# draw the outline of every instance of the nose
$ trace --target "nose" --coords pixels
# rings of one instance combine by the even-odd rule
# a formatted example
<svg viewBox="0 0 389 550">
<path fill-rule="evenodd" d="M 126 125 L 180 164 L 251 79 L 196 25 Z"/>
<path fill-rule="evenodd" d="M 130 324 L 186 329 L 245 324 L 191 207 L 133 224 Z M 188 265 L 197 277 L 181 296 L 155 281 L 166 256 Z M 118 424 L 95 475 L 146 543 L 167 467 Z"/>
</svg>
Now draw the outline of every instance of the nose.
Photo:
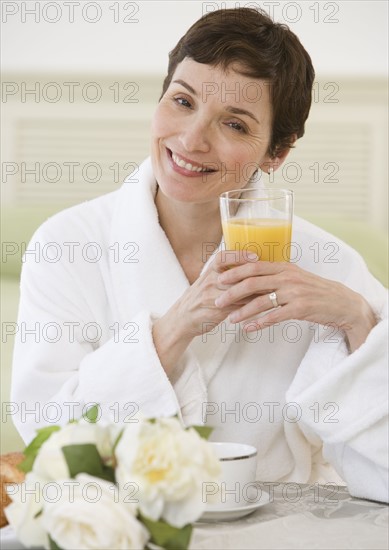
<svg viewBox="0 0 389 550">
<path fill-rule="evenodd" d="M 210 131 L 209 124 L 203 119 L 199 117 L 191 117 L 190 121 L 187 122 L 182 130 L 179 138 L 182 145 L 187 152 L 209 152 L 211 147 L 210 136 Z"/>
</svg>

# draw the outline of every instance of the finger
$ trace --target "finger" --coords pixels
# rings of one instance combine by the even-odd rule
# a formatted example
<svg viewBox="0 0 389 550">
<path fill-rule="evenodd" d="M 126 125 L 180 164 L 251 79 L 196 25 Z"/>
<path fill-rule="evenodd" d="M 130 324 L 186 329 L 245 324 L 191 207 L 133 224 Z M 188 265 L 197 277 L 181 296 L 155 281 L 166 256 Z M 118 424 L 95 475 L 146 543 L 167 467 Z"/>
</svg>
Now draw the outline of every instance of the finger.
<svg viewBox="0 0 389 550">
<path fill-rule="evenodd" d="M 251 332 L 265 329 L 271 326 L 284 321 L 289 320 L 293 318 L 293 313 L 292 308 L 289 304 L 275 309 L 274 309 L 263 315 L 257 319 L 252 320 L 245 322 L 242 326 L 242 330 L 247 332 Z"/>
<path fill-rule="evenodd" d="M 277 291 L 278 293 L 279 286 L 275 276 L 270 277 L 253 277 L 245 279 L 232 286 L 226 290 L 216 299 L 215 304 L 218 307 L 226 307 L 239 301 L 246 298 L 251 295 L 262 295 Z"/>
<path fill-rule="evenodd" d="M 222 284 L 217 281 L 216 282 L 216 288 L 221 291 L 224 291 L 229 289 L 233 285 L 229 284 Z"/>
<path fill-rule="evenodd" d="M 217 254 L 213 262 L 210 267 L 218 273 L 222 273 L 227 270 L 239 265 L 243 265 L 247 263 L 254 263 L 258 262 L 258 256 L 253 253 L 249 253 L 245 251 L 222 251 Z"/>
<path fill-rule="evenodd" d="M 221 284 L 234 284 L 248 277 L 261 276 L 268 276 L 275 275 L 289 269 L 290 264 L 286 262 L 270 262 L 260 261 L 256 262 L 250 261 L 238 266 L 234 266 L 230 269 L 223 272 L 218 276 L 218 282 Z"/>
<path fill-rule="evenodd" d="M 230 306 L 228 307 L 232 310 L 230 311 L 236 311 L 236 308 L 239 308 L 245 306 L 253 300 L 259 296 L 253 295 L 250 296 L 244 299 L 240 300 L 236 302 Z"/>
<path fill-rule="evenodd" d="M 269 299 L 268 295 L 263 296 L 257 296 L 242 307 L 234 311 L 230 314 L 229 319 L 232 323 L 238 323 L 243 322 L 270 309 L 274 309 L 274 305 L 272 303 Z"/>
</svg>

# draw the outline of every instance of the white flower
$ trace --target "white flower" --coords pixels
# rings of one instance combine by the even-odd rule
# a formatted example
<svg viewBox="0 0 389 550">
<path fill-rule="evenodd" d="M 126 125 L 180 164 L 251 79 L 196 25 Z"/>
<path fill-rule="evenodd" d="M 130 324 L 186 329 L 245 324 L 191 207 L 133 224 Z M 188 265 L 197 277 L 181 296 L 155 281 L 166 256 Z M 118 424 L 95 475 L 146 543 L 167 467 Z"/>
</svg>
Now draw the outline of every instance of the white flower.
<svg viewBox="0 0 389 550">
<path fill-rule="evenodd" d="M 69 488 L 69 480 L 62 480 L 57 483 L 61 486 L 60 499 L 56 502 L 49 502 L 45 504 L 42 516 L 42 524 L 58 546 L 62 548 L 79 550 L 86 549 L 134 549 L 138 550 L 144 548 L 149 536 L 147 530 L 136 518 L 136 507 L 130 504 L 126 504 L 120 499 L 114 485 L 101 479 L 84 474 L 79 474 L 73 481 L 73 488 Z"/>
<path fill-rule="evenodd" d="M 9 495 L 12 500 L 11 504 L 4 510 L 6 516 L 15 533 L 18 540 L 26 547 L 34 546 L 47 547 L 48 539 L 47 534 L 42 525 L 39 513 L 42 509 L 43 505 L 43 501 L 42 492 L 45 481 L 41 479 L 31 472 L 26 475 L 25 481 L 20 484 L 16 487 L 12 487 L 12 493 L 8 490 Z"/>
<path fill-rule="evenodd" d="M 172 525 L 181 527 L 198 519 L 205 508 L 205 503 L 202 498 L 202 482 L 212 482 L 217 480 L 220 473 L 220 464 L 211 447 L 194 429 L 184 430 L 176 418 L 162 418 L 152 422 L 145 420 L 141 422 L 127 425 L 116 449 L 117 468 L 116 477 L 121 489 L 126 489 L 126 483 L 138 484 L 139 490 L 139 506 L 142 514 L 154 520 L 162 518 Z"/>
<path fill-rule="evenodd" d="M 68 424 L 52 434 L 42 445 L 36 458 L 33 467 L 33 471 L 39 476 L 48 480 L 52 480 L 63 479 L 69 477 L 69 470 L 63 453 L 61 448 L 68 445 L 87 444 L 95 444 L 99 452 L 102 457 L 109 457 L 112 452 L 112 438 L 109 426 L 102 426 L 97 423 L 90 423 L 86 421 L 81 421 Z"/>
</svg>

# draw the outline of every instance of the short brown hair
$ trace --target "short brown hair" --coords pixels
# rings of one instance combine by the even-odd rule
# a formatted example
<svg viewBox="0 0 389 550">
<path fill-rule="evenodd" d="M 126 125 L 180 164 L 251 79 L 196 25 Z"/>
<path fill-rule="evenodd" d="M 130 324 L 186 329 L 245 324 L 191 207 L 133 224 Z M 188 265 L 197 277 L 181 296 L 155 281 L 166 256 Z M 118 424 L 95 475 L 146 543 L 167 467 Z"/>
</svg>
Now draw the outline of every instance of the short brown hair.
<svg viewBox="0 0 389 550">
<path fill-rule="evenodd" d="M 239 63 L 243 69 L 240 73 L 254 78 L 266 80 L 269 84 L 273 112 L 272 133 L 269 149 L 270 156 L 274 157 L 282 151 L 293 146 L 293 134 L 300 138 L 304 133 L 304 125 L 310 110 L 312 90 L 315 75 L 310 56 L 303 47 L 298 38 L 286 25 L 275 23 L 260 9 L 248 8 L 219 9 L 207 14 L 194 23 L 169 54 L 168 73 L 163 84 L 162 97 L 168 88 L 178 64 L 186 58 L 190 58 L 197 62 L 221 67 L 225 70 L 233 63 Z"/>
</svg>

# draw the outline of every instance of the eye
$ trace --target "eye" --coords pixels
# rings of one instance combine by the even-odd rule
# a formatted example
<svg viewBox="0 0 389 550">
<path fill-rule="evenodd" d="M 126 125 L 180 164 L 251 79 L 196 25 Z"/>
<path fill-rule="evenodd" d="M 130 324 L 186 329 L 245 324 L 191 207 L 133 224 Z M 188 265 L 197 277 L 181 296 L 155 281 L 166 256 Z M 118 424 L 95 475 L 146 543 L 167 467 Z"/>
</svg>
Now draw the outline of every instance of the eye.
<svg viewBox="0 0 389 550">
<path fill-rule="evenodd" d="M 175 96 L 173 100 L 178 104 L 182 106 L 187 108 L 191 108 L 192 106 L 190 102 L 185 98 L 180 96 L 176 97 Z"/>
<path fill-rule="evenodd" d="M 242 124 L 238 122 L 228 122 L 227 125 L 228 126 L 233 129 L 241 133 L 247 133 L 247 131 L 246 127 Z"/>
</svg>

